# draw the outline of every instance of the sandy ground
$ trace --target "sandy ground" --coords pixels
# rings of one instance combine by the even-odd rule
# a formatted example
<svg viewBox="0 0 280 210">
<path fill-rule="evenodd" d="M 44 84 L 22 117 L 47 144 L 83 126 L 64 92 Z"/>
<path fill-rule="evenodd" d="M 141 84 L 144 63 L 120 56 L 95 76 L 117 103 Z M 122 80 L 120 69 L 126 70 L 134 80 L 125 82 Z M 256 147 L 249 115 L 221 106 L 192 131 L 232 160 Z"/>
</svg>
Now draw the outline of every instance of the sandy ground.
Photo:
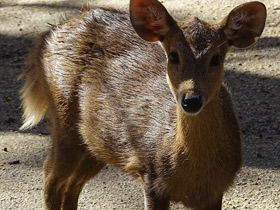
<svg viewBox="0 0 280 210">
<path fill-rule="evenodd" d="M 257 44 L 247 50 L 234 50 L 228 55 L 225 67 L 225 79 L 231 88 L 236 108 L 242 127 L 244 151 L 244 165 L 236 180 L 235 185 L 226 193 L 223 205 L 224 209 L 280 210 L 280 60 L 280 0 L 264 0 L 268 10 L 268 16 L 265 31 Z M 47 1 L 37 0 L 0 0 L 0 209 L 43 209 L 42 188 L 42 163 L 47 151 L 49 143 L 49 137 L 43 123 L 36 128 L 24 133 L 17 132 L 21 122 L 20 103 L 18 97 L 18 90 L 21 84 L 16 80 L 22 69 L 23 58 L 37 33 L 48 29 L 48 23 L 55 24 L 62 18 L 68 18 L 78 13 L 80 6 L 87 1 L 67 1 L 51 0 Z M 84 189 L 80 198 L 79 207 L 84 210 L 137 209 L 143 209 L 143 200 L 142 189 L 138 182 L 110 167 L 106 167 L 96 178 L 88 183 Z M 246 1 L 240 0 L 225 1 L 219 0 L 162 0 L 172 15 L 179 19 L 196 17 L 213 22 L 218 22 L 235 6 Z M 91 0 L 89 4 L 115 7 L 127 9 L 128 0 L 115 1 L 111 0 Z M 172 205 L 172 209 L 183 209 L 182 205 Z"/>
</svg>

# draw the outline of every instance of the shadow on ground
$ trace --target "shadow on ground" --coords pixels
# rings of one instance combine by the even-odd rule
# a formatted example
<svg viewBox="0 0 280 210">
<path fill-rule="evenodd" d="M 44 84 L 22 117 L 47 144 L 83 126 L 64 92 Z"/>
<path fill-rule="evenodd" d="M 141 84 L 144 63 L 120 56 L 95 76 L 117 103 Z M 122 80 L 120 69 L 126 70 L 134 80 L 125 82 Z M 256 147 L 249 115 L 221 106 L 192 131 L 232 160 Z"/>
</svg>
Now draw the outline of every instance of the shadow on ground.
<svg viewBox="0 0 280 210">
<path fill-rule="evenodd" d="M 76 1 L 72 0 L 73 1 L 63 1 L 56 3 L 32 3 L 28 4 L 14 3 L 0 3 L 0 8 L 11 7 L 15 6 L 19 6 L 27 8 L 32 8 L 30 7 L 37 8 L 41 8 L 43 7 L 48 9 L 59 10 L 65 10 L 71 8 L 69 9 L 74 9 L 78 10 L 82 8 L 81 7 Z"/>
<path fill-rule="evenodd" d="M 280 81 L 279 79 L 226 70 L 225 75 L 226 80 L 231 88 L 239 119 L 241 123 L 244 143 L 244 161 L 245 165 L 260 168 L 280 168 L 280 112 L 280 99 L 279 95 L 280 89 Z M 30 38 L 24 37 L 16 37 L 0 35 L 0 105 L 0 132 L 17 131 L 20 126 L 21 118 L 20 104 L 18 92 L 21 84 L 17 79 L 23 67 L 23 59 L 32 42 Z M 260 41 L 251 50 L 264 48 L 275 47 L 279 46 L 280 42 L 280 38 L 270 37 L 260 38 Z M 41 125 L 27 132 L 37 134 L 47 134 L 45 127 Z M 236 67 L 242 70 L 242 67 L 238 66 Z"/>
</svg>

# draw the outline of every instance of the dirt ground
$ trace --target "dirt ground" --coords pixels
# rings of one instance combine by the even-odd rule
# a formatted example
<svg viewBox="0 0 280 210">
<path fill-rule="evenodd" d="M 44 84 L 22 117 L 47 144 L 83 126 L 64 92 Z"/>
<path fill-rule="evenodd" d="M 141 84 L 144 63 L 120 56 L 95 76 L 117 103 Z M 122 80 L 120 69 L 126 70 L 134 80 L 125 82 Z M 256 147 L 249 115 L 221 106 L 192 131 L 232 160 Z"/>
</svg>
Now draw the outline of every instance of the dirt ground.
<svg viewBox="0 0 280 210">
<path fill-rule="evenodd" d="M 257 44 L 245 50 L 239 50 L 235 49 L 229 53 L 225 63 L 225 79 L 231 88 L 235 105 L 242 128 L 244 151 L 244 165 L 236 180 L 235 185 L 226 193 L 223 204 L 224 209 L 280 210 L 280 64 L 280 0 L 262 0 L 266 4 L 268 15 L 265 30 Z M 32 0 L 0 0 L 0 209 L 42 209 L 44 205 L 42 193 L 42 163 L 47 151 L 49 143 L 49 137 L 43 123 L 36 128 L 23 133 L 18 131 L 21 121 L 21 114 L 18 93 L 20 82 L 16 79 L 22 70 L 23 59 L 34 37 L 40 32 L 48 29 L 48 23 L 55 24 L 63 18 L 69 18 L 77 14 L 83 3 L 88 1 Z M 88 183 L 84 189 L 80 198 L 79 205 L 80 209 L 106 210 L 113 209 L 143 209 L 143 198 L 141 185 L 131 178 L 110 167 L 106 167 L 96 178 Z M 219 22 L 235 6 L 246 1 L 240 0 L 225 1 L 221 0 L 161 0 L 172 15 L 179 19 L 196 17 L 213 22 Z M 88 4 L 98 6 L 109 6 L 127 9 L 129 0 L 90 0 Z M 181 205 L 172 205 L 172 209 L 184 209 Z"/>
</svg>

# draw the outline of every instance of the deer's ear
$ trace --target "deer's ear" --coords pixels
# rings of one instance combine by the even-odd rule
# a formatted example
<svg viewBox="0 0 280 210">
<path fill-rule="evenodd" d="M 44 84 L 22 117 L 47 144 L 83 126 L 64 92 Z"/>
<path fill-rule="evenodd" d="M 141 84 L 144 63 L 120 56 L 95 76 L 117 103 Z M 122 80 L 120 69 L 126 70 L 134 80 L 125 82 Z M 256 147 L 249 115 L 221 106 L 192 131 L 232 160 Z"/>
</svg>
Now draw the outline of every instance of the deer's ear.
<svg viewBox="0 0 280 210">
<path fill-rule="evenodd" d="M 236 47 L 241 48 L 247 47 L 253 44 L 263 31 L 265 25 L 266 17 L 266 9 L 265 5 L 259 2 L 250 2 L 241 5 L 233 9 L 229 14 L 223 21 L 222 24 L 223 31 L 229 41 L 230 44 Z"/>
<path fill-rule="evenodd" d="M 153 42 L 158 41 L 162 41 L 173 23 L 173 19 L 162 4 L 156 0 L 130 0 L 130 19 L 133 27 L 139 36 L 143 39 L 147 41 Z"/>
</svg>

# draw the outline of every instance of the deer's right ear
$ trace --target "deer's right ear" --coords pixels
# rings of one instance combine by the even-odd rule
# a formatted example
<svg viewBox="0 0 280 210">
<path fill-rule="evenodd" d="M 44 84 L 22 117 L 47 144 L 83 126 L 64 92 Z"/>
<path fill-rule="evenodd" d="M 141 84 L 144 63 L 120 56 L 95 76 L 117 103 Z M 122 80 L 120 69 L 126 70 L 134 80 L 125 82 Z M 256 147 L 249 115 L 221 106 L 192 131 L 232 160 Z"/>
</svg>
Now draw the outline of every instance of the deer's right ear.
<svg viewBox="0 0 280 210">
<path fill-rule="evenodd" d="M 139 36 L 143 39 L 150 42 L 163 41 L 164 37 L 168 32 L 170 28 L 174 21 L 165 8 L 161 3 L 156 0 L 130 0 L 130 19 L 133 27 Z"/>
<path fill-rule="evenodd" d="M 247 47 L 253 44 L 257 38 L 261 35 L 265 25 L 266 15 L 266 10 L 265 5 L 259 2 L 253 1 L 255 2 L 251 2 L 245 3 L 233 9 L 230 13 L 224 20 L 222 23 L 222 27 L 224 32 L 228 39 L 230 44 L 236 47 L 242 48 Z"/>
</svg>

